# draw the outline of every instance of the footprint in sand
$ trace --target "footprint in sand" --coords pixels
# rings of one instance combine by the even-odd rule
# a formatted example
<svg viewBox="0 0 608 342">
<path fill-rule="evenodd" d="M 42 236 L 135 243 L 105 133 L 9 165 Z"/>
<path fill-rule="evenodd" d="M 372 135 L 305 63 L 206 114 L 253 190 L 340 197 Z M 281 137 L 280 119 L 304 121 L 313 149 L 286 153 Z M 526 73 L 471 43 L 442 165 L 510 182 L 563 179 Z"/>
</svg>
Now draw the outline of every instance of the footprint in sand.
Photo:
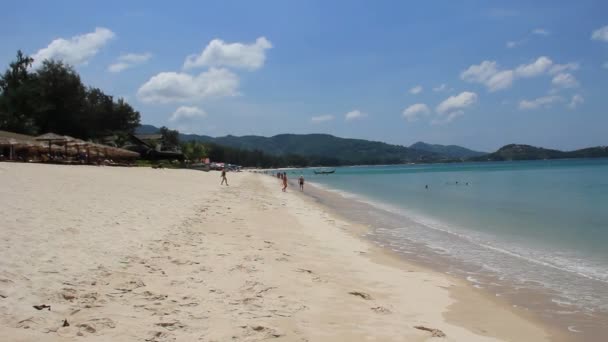
<svg viewBox="0 0 608 342">
<path fill-rule="evenodd" d="M 110 328 L 111 329 L 115 328 L 116 326 L 115 322 L 108 318 L 94 318 L 82 323 L 76 324 L 79 329 L 78 333 L 80 337 L 85 333 L 92 334 L 102 330 Z"/>
</svg>

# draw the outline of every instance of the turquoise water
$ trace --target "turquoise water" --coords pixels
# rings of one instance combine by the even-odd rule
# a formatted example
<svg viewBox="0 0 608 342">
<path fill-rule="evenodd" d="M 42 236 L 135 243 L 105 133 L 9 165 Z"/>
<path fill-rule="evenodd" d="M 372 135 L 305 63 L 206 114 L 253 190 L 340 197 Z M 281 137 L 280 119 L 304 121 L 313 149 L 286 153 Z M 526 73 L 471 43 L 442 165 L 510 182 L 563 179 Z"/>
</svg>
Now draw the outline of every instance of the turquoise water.
<svg viewBox="0 0 608 342">
<path fill-rule="evenodd" d="M 568 160 L 480 163 L 351 167 L 337 168 L 333 175 L 314 175 L 311 170 L 297 171 L 304 174 L 308 181 L 346 196 L 355 198 L 397 215 L 404 219 L 377 219 L 371 235 L 396 251 L 413 254 L 414 246 L 422 245 L 454 260 L 473 265 L 486 272 L 492 272 L 511 283 L 528 284 L 553 291 L 559 301 L 583 306 L 591 310 L 608 311 L 608 159 Z"/>
</svg>

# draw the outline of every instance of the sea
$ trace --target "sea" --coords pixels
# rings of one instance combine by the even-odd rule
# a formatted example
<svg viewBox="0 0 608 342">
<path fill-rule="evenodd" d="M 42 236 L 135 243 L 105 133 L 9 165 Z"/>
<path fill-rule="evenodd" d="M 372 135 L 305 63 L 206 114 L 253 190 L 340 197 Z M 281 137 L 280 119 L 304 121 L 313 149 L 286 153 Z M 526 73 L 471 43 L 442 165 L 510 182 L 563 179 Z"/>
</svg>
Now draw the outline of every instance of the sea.
<svg viewBox="0 0 608 342">
<path fill-rule="evenodd" d="M 578 159 L 529 161 L 340 167 L 333 174 L 317 175 L 312 168 L 292 171 L 289 177 L 294 178 L 302 174 L 307 182 L 344 200 L 331 202 L 335 210 L 370 227 L 364 237 L 404 257 L 467 280 L 474 287 L 506 300 L 558 325 L 571 335 L 586 340 L 608 333 L 608 159 Z"/>
</svg>

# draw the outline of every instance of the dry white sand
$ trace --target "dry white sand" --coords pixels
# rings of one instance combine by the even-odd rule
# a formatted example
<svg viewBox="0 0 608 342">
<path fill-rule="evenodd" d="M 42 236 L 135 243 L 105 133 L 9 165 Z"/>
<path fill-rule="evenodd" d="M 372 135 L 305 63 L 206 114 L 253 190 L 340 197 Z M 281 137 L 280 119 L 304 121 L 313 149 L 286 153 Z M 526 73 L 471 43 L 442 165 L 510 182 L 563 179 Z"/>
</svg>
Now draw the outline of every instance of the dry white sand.
<svg viewBox="0 0 608 342">
<path fill-rule="evenodd" d="M 361 229 L 341 219 L 293 191 L 282 193 L 275 178 L 246 173 L 228 174 L 230 187 L 220 187 L 219 173 L 196 171 L 0 163 L 0 334 L 2 341 L 254 341 L 266 339 L 281 341 L 418 341 L 435 340 L 458 341 L 541 341 L 549 339 L 546 330 L 503 305 L 487 299 L 453 279 L 394 259 L 356 236 Z M 418 329 L 414 326 L 439 329 L 446 337 L 434 337 L 432 332 Z M 36 310 L 33 305 L 51 305 L 50 309 Z"/>
</svg>

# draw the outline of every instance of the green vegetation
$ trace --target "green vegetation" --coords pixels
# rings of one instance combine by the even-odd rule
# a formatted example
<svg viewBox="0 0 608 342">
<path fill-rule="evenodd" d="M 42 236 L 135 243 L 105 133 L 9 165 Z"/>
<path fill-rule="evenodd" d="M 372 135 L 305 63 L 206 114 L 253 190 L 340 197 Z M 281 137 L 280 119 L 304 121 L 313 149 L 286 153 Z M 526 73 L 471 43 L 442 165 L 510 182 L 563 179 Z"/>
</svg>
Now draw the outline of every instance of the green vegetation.
<svg viewBox="0 0 608 342">
<path fill-rule="evenodd" d="M 195 161 L 199 161 L 204 158 L 208 158 L 212 161 L 229 163 L 246 167 L 272 168 L 289 166 L 300 167 L 312 166 L 310 159 L 300 156 L 291 154 L 283 156 L 276 156 L 270 155 L 259 150 L 250 150 L 228 147 L 212 143 L 193 141 L 181 142 L 181 149 L 188 160 Z"/>
<path fill-rule="evenodd" d="M 68 135 L 83 139 L 98 139 L 108 135 L 122 136 L 133 131 L 140 124 L 140 114 L 122 99 L 114 100 L 112 96 L 107 95 L 97 88 L 87 87 L 82 83 L 79 75 L 71 66 L 52 60 L 45 60 L 37 70 L 32 70 L 33 59 L 18 51 L 16 59 L 0 77 L 0 129 L 24 134 L 37 135 L 49 132 Z"/>
<path fill-rule="evenodd" d="M 182 143 L 182 150 L 189 159 L 198 159 L 199 154 L 191 152 L 194 145 L 188 145 L 188 143 L 198 142 L 208 146 L 215 146 L 216 150 L 226 149 L 224 156 L 229 156 L 235 160 L 248 160 L 250 156 L 245 156 L 247 151 L 257 153 L 258 158 L 262 152 L 264 159 L 263 164 L 273 163 L 283 166 L 330 166 L 351 165 L 396 164 L 414 162 L 427 162 L 446 161 L 454 158 L 442 156 L 438 154 L 385 143 L 358 139 L 345 139 L 326 134 L 308 134 L 304 135 L 288 134 L 277 135 L 272 137 L 250 136 L 237 137 L 231 135 L 214 138 L 209 136 L 190 134 L 178 134 Z M 147 134 L 158 133 L 159 129 L 150 125 L 144 125 L 137 128 L 138 133 Z M 213 161 L 223 160 L 217 158 L 222 156 L 207 153 Z M 244 162 L 240 165 L 248 166 Z"/>
<path fill-rule="evenodd" d="M 470 161 L 498 161 L 521 160 L 559 159 L 576 158 L 599 158 L 608 157 L 608 147 L 595 147 L 566 152 L 557 150 L 547 149 L 527 145 L 511 144 L 503 147 L 493 153 L 479 157 L 471 158 Z"/>
<path fill-rule="evenodd" d="M 330 166 L 364 164 L 396 164 L 401 163 L 431 161 L 441 159 L 441 157 L 432 153 L 410 149 L 406 147 L 378 142 L 356 139 L 345 139 L 326 134 L 308 134 L 304 135 L 288 134 L 281 134 L 269 138 L 257 136 L 246 136 L 240 137 L 230 136 L 214 138 L 204 137 L 200 140 L 240 149 L 253 150 L 259 150 L 272 155 L 285 156 L 292 154 L 303 156 L 309 159 L 312 164 L 326 165 Z"/>
<path fill-rule="evenodd" d="M 475 151 L 460 146 L 454 145 L 449 145 L 429 144 L 422 142 L 418 142 L 409 146 L 409 147 L 413 149 L 435 153 L 445 157 L 460 159 L 465 159 L 467 158 L 481 156 L 488 153 Z"/>
</svg>

